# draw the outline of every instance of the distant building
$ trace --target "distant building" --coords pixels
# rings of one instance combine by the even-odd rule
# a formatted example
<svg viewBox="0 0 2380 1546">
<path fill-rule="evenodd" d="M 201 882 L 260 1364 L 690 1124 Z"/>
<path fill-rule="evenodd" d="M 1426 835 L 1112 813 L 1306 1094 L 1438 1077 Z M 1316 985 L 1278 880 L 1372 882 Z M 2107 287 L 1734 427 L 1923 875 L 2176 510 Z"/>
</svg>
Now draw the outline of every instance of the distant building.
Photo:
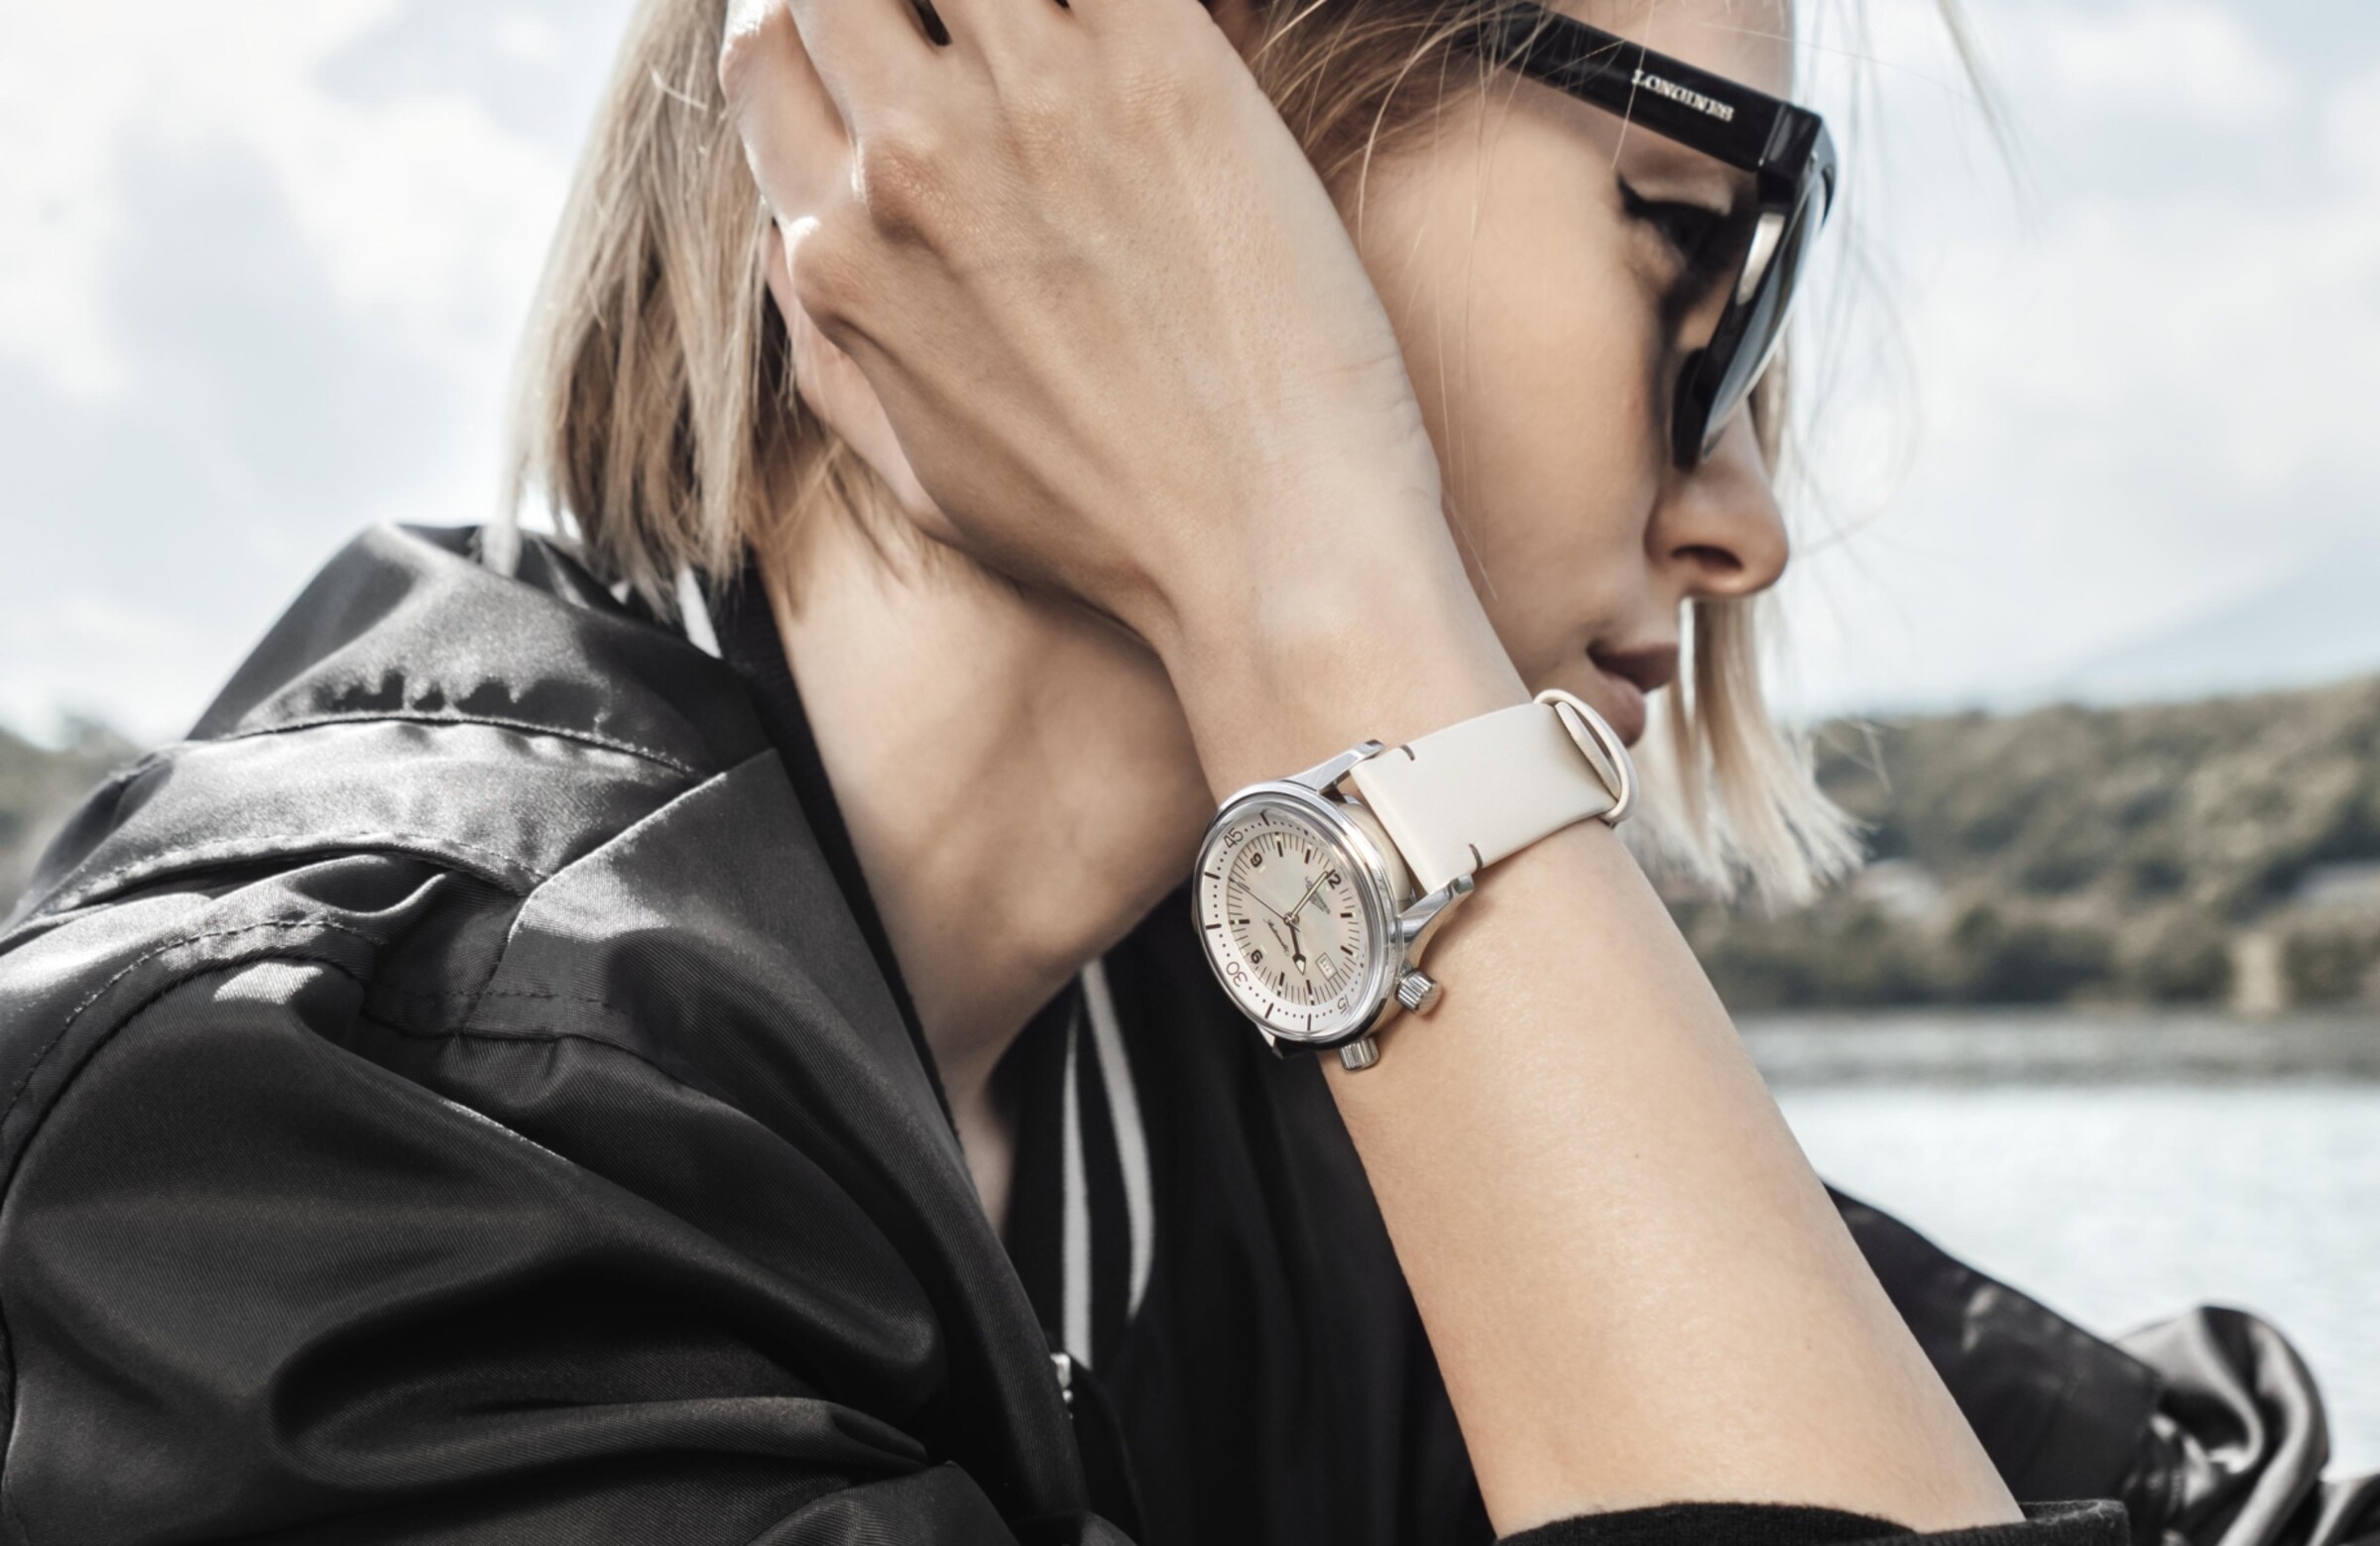
<svg viewBox="0 0 2380 1546">
<path fill-rule="evenodd" d="M 2256 930 L 2236 935 L 2230 943 L 2231 973 L 2230 1009 L 2236 1013 L 2255 1018 L 2278 1014 L 2290 1008 L 2292 996 L 2283 941 L 2270 931 Z"/>
<path fill-rule="evenodd" d="M 1928 927 L 1943 919 L 1948 900 L 1943 886 L 1926 870 L 1910 860 L 1895 859 L 1876 862 L 1856 875 L 1851 889 L 1854 895 L 1898 922 Z"/>
</svg>

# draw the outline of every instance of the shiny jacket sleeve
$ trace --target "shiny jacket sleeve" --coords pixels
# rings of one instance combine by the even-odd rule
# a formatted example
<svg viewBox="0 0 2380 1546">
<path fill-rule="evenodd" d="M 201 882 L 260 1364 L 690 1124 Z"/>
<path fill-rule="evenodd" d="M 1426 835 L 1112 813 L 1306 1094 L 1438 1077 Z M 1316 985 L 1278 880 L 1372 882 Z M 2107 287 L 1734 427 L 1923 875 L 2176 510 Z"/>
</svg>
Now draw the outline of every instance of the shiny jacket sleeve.
<svg viewBox="0 0 2380 1546">
<path fill-rule="evenodd" d="M 2330 1453 L 2324 1406 L 2317 1381 L 2288 1340 L 2273 1325 L 2238 1309 L 2205 1305 L 2126 1337 L 2119 1346 L 2158 1374 L 2161 1390 L 2133 1469 L 2122 1489 L 2141 1540 L 2186 1541 L 2195 1546 L 2367 1546 L 2380 1540 L 2380 1475 L 2324 1477 Z"/>
<path fill-rule="evenodd" d="M 64 1014 L 50 1055 L 79 1061 L 22 1146 L 0 1221 L 0 1300 L 11 1359 L 4 1523 L 9 1540 L 49 1543 L 273 1540 L 408 1543 L 1007 1542 L 1018 1538 L 984 1487 L 902 1424 L 930 1427 L 942 1347 L 927 1297 L 856 1199 L 745 1118 L 560 1017 L 548 1036 L 411 1038 L 370 1015 L 372 920 L 318 917 L 193 928 L 117 970 L 152 990 L 121 1004 L 101 985 Z M 549 1142 L 432 1088 L 454 1081 L 507 1090 L 517 1111 L 544 1111 Z M 767 1208 L 686 1207 L 682 1199 L 732 1187 L 774 1193 Z M 1052 1520 L 1046 1539 L 1108 1539 L 1097 1520 Z M 780 1228 L 776 1240 L 737 1237 L 756 1215 Z"/>
<path fill-rule="evenodd" d="M 2092 1335 L 2023 1294 L 1948 1254 L 1900 1222 L 1852 1198 L 1836 1198 L 1856 1242 L 2016 1496 L 2026 1501 L 2094 1497 L 2121 1499 L 2140 1546 L 2367 1546 L 2380 1541 L 2380 1476 L 2325 1477 L 2329 1451 L 2323 1400 L 2317 1380 L 2276 1327 L 2237 1309 L 2202 1306 L 2114 1342 Z"/>
</svg>

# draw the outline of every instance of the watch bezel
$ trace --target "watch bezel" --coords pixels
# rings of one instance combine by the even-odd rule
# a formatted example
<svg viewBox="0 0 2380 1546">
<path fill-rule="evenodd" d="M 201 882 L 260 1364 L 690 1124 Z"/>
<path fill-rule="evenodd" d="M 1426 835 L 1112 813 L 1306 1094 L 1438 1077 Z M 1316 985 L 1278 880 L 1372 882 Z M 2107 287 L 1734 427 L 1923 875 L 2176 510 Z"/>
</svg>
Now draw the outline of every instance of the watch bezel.
<svg viewBox="0 0 2380 1546">
<path fill-rule="evenodd" d="M 1282 780 L 1255 784 L 1237 792 L 1219 808 L 1201 845 L 1193 880 L 1192 903 L 1202 951 L 1220 987 L 1236 1008 L 1270 1038 L 1304 1048 L 1327 1050 L 1358 1041 L 1372 1031 L 1395 1003 L 1395 985 L 1405 970 L 1405 947 L 1399 928 L 1401 907 L 1388 863 L 1368 834 L 1347 814 L 1341 802 L 1300 782 Z M 1229 978 L 1224 954 L 1210 938 L 1209 923 L 1222 923 L 1225 917 L 1208 913 L 1208 894 L 1223 884 L 1219 850 L 1228 836 L 1263 805 L 1285 807 L 1321 829 L 1326 841 L 1336 843 L 1362 897 L 1369 948 L 1366 975 L 1346 1017 L 1334 1017 L 1332 1029 L 1310 1030 L 1286 1026 L 1250 1011 L 1247 1001 Z"/>
</svg>

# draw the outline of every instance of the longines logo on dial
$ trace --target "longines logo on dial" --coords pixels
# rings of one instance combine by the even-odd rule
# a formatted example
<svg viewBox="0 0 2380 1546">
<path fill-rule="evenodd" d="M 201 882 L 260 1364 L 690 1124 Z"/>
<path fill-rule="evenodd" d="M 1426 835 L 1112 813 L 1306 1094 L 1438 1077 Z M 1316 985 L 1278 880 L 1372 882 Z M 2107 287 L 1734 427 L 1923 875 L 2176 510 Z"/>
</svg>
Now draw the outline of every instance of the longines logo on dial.
<svg viewBox="0 0 2380 1546">
<path fill-rule="evenodd" d="M 1721 122 L 1731 122 L 1736 115 L 1735 107 L 1680 85 L 1663 77 L 1648 73 L 1640 67 L 1634 71 L 1632 84 L 1638 89 L 1650 91 L 1707 115 Z"/>
</svg>

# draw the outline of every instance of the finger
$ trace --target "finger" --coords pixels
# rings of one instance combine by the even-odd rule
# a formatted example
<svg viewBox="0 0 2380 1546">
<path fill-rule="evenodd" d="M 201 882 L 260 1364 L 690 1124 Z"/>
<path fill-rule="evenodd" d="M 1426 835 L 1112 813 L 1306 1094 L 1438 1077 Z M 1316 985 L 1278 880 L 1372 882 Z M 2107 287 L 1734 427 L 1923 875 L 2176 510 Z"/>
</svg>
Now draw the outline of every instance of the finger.
<svg viewBox="0 0 2380 1546">
<path fill-rule="evenodd" d="M 807 53 L 781 0 L 769 0 L 755 7 L 742 7 L 727 31 L 720 61 L 721 82 L 765 207 L 781 222 L 807 217 L 825 209 L 848 184 L 852 143 L 842 113 Z"/>
<path fill-rule="evenodd" d="M 1072 29 L 1066 0 L 932 0 L 951 36 L 953 52 L 984 61 L 996 78 L 1025 68 L 1050 66 L 1050 45 Z"/>
<path fill-rule="evenodd" d="M 912 0 L 777 0 L 789 12 L 799 36 L 849 126 L 861 134 L 880 108 L 900 103 L 920 91 L 942 53 L 928 37 L 923 20 Z"/>
<path fill-rule="evenodd" d="M 926 38 L 910 0 L 733 0 L 723 41 L 721 75 L 730 103 L 741 111 L 767 90 L 769 82 L 784 82 L 794 55 L 827 95 L 843 123 L 856 129 L 882 104 L 917 88 L 918 72 L 934 64 L 936 51 Z"/>
<path fill-rule="evenodd" d="M 797 393 L 810 411 L 879 474 L 901 512 L 928 535 L 950 544 L 959 540 L 946 517 L 925 492 L 895 434 L 874 385 L 851 356 L 827 337 L 801 306 L 793 289 L 783 241 L 772 253 L 769 282 L 785 326 Z"/>
</svg>

